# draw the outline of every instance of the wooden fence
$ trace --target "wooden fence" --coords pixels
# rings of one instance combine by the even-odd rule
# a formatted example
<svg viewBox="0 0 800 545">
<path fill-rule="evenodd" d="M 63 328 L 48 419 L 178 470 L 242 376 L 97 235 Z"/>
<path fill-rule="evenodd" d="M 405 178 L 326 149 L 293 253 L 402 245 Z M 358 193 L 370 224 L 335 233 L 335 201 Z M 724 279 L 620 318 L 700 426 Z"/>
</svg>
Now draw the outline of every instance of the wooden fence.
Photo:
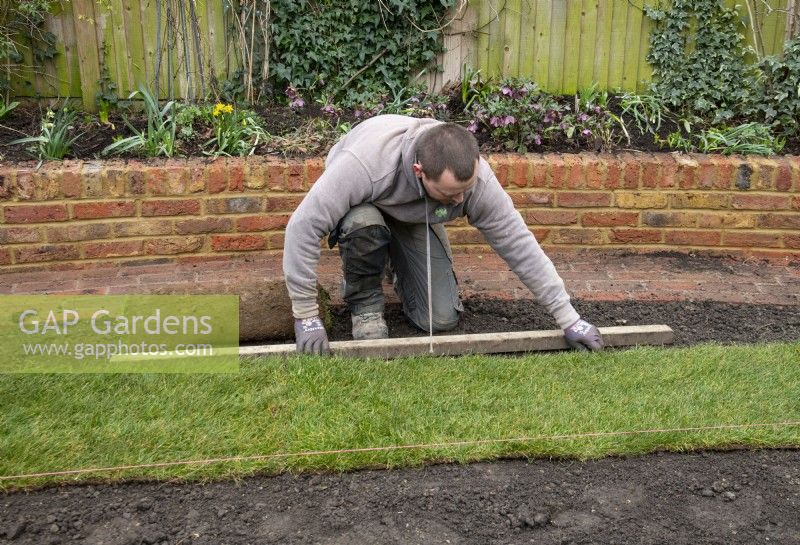
<svg viewBox="0 0 800 545">
<path fill-rule="evenodd" d="M 644 90 L 651 76 L 651 68 L 646 61 L 652 22 L 644 15 L 643 5 L 656 5 L 657 0 L 481 0 L 470 2 L 468 7 L 455 15 L 453 21 L 445 32 L 445 45 L 448 51 L 442 58 L 443 73 L 428 75 L 426 81 L 434 89 L 449 81 L 457 81 L 464 62 L 488 75 L 531 76 L 543 88 L 553 92 L 572 93 L 595 82 L 603 89 Z M 797 33 L 800 26 L 800 0 L 749 0 L 753 17 L 759 24 L 763 55 L 779 54 L 788 38 Z M 754 41 L 750 15 L 745 0 L 723 0 L 724 5 L 738 8 L 743 24 L 742 30 L 751 46 Z"/>
<path fill-rule="evenodd" d="M 145 83 L 152 88 L 158 77 L 162 97 L 172 95 L 187 98 L 201 96 L 212 76 L 223 80 L 239 64 L 225 6 L 229 0 L 64 0 L 46 21 L 46 29 L 58 36 L 57 57 L 35 68 L 21 68 L 12 80 L 15 96 L 79 97 L 88 108 L 93 107 L 104 71 L 122 98 Z M 456 81 L 465 62 L 489 75 L 529 75 L 548 91 L 570 93 L 595 81 L 604 89 L 642 90 L 652 71 L 646 61 L 650 24 L 641 6 L 657 0 L 471 0 L 466 8 L 455 14 L 444 35 L 447 52 L 439 59 L 444 71 L 426 76 L 428 85 L 436 90 L 449 81 Z M 800 0 L 748 0 L 760 27 L 764 54 L 780 53 L 785 39 L 800 28 Z M 748 41 L 754 42 L 747 7 L 739 6 Z M 730 6 L 746 3 L 741 0 L 723 0 Z M 24 64 L 32 65 L 29 52 Z"/>
</svg>

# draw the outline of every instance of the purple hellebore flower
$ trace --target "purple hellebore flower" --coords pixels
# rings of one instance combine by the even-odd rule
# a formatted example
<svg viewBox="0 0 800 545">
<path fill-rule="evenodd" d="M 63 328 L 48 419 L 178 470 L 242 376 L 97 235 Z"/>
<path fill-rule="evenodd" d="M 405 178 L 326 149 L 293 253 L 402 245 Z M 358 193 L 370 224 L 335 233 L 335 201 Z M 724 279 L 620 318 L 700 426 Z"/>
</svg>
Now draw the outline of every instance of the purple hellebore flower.
<svg viewBox="0 0 800 545">
<path fill-rule="evenodd" d="M 599 106 L 595 106 L 594 111 L 599 114 L 600 113 L 602 112 L 602 108 Z"/>
<path fill-rule="evenodd" d="M 504 126 L 516 123 L 516 121 L 515 117 L 508 115 L 510 116 L 506 116 L 503 118 L 503 122 Z"/>
<path fill-rule="evenodd" d="M 589 116 L 585 113 L 581 113 L 578 117 L 578 121 L 580 122 L 584 122 L 588 120 L 589 118 Z"/>
<path fill-rule="evenodd" d="M 305 106 L 305 102 L 302 98 L 298 97 L 296 97 L 290 102 L 290 107 L 293 109 L 301 108 Z"/>
<path fill-rule="evenodd" d="M 592 135 L 592 131 L 588 129 L 585 129 L 580 133 L 584 136 L 590 136 Z"/>
<path fill-rule="evenodd" d="M 355 109 L 353 112 L 354 117 L 358 119 L 360 119 L 361 118 L 363 114 L 362 110 L 358 109 Z"/>
<path fill-rule="evenodd" d="M 539 134 L 535 134 L 533 138 L 535 144 L 537 145 L 541 145 L 543 143 Z"/>
<path fill-rule="evenodd" d="M 473 119 L 467 127 L 467 130 L 474 134 L 475 133 L 477 132 L 479 127 L 477 121 Z"/>
<path fill-rule="evenodd" d="M 501 90 L 501 94 L 505 96 L 511 97 L 515 94 L 512 88 L 508 86 L 504 86 L 499 90 Z"/>
<path fill-rule="evenodd" d="M 532 109 L 537 112 L 541 110 L 542 107 L 541 106 L 539 103 L 536 103 L 532 105 Z"/>
</svg>

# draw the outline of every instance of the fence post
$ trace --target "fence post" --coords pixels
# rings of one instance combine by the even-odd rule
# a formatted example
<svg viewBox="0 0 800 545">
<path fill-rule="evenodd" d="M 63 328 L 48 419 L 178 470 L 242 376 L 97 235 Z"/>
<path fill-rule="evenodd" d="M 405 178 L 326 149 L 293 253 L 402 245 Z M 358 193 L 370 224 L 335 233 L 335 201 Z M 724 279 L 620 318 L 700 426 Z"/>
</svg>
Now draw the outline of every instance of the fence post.
<svg viewBox="0 0 800 545">
<path fill-rule="evenodd" d="M 82 99 L 84 110 L 92 112 L 97 111 L 95 96 L 98 89 L 100 74 L 100 66 L 99 51 L 96 26 L 97 22 L 94 10 L 94 0 L 73 0 L 75 29 L 77 38 L 76 43 L 78 52 Z"/>
</svg>

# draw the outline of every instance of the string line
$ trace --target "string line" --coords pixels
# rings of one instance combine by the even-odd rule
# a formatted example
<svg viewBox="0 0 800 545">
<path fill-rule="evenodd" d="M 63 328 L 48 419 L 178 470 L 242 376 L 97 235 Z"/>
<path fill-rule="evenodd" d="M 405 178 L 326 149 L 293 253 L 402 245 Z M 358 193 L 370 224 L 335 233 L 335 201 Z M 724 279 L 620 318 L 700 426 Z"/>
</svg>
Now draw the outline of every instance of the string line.
<svg viewBox="0 0 800 545">
<path fill-rule="evenodd" d="M 201 459 L 89 468 L 0 476 L 0 481 L 44 477 L 120 471 L 136 469 L 147 469 L 191 465 L 206 465 L 218 463 L 259 461 L 282 458 L 303 457 L 343 454 L 452 447 L 521 442 L 564 440 L 597 437 L 627 436 L 660 433 L 670 433 L 732 429 L 739 429 L 771 427 L 785 427 L 800 426 L 800 421 L 787 421 L 783 422 L 743 424 L 726 424 L 710 426 L 652 429 L 608 432 L 589 432 L 570 434 L 528 436 L 509 438 L 469 440 L 450 442 L 413 444 L 309 451 L 243 456 L 233 456 Z"/>
</svg>

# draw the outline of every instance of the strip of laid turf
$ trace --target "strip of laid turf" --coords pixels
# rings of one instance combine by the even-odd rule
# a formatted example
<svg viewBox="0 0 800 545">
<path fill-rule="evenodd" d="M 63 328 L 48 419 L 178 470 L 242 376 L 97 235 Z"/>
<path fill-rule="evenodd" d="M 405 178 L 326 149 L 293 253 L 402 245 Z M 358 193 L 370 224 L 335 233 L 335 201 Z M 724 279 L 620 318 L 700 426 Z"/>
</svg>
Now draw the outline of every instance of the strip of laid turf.
<svg viewBox="0 0 800 545">
<path fill-rule="evenodd" d="M 548 435 L 800 420 L 800 343 L 741 346 L 705 345 L 682 349 L 642 348 L 593 354 L 569 352 L 510 357 L 419 358 L 388 361 L 301 357 L 244 361 L 239 375 L 6 375 L 0 383 L 0 475 L 216 457 Z M 597 457 L 608 454 L 634 454 L 660 449 L 681 450 L 735 445 L 762 446 L 800 446 L 800 426 L 504 443 L 288 458 L 261 461 L 122 471 L 110 474 L 0 481 L 0 489 L 68 481 L 133 478 L 209 478 L 239 476 L 258 471 L 330 469 L 341 470 L 377 465 L 393 467 L 437 460 L 469 461 L 508 455 Z"/>
</svg>

